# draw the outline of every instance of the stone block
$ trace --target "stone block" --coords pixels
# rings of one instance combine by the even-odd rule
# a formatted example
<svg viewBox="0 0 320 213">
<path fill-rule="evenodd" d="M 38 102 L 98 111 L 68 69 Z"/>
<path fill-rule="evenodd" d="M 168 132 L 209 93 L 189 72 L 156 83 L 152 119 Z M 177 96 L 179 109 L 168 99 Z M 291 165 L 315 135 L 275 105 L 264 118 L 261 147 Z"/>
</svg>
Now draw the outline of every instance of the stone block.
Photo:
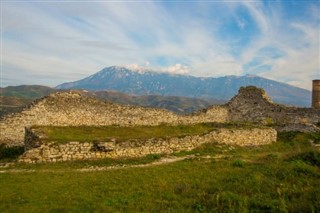
<svg viewBox="0 0 320 213">
<path fill-rule="evenodd" d="M 72 141 L 67 144 L 72 145 L 78 145 L 80 143 L 76 141 Z"/>
</svg>

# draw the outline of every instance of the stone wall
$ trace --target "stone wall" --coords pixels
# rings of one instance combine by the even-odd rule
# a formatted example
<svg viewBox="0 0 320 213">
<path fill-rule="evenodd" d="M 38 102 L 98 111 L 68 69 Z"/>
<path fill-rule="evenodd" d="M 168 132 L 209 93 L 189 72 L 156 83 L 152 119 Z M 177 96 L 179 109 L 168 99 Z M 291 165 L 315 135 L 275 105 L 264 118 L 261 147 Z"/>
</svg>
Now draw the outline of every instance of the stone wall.
<svg viewBox="0 0 320 213">
<path fill-rule="evenodd" d="M 122 142 L 117 142 L 113 140 L 106 142 L 92 143 L 86 142 L 82 143 L 78 142 L 69 142 L 65 144 L 57 144 L 53 142 L 40 142 L 45 136 L 34 137 L 38 134 L 29 129 L 26 132 L 25 143 L 28 144 L 27 150 L 19 160 L 21 162 L 31 163 L 42 162 L 52 162 L 85 159 L 118 158 L 141 157 L 150 154 L 168 154 L 184 150 L 186 151 L 191 150 L 205 143 L 216 142 L 225 144 L 243 146 L 268 144 L 276 141 L 277 133 L 274 129 L 268 128 L 236 129 L 232 129 L 220 128 L 222 129 L 215 130 L 203 135 L 167 138 L 168 139 L 158 138 L 152 138 L 145 140 L 134 140 Z"/>
<path fill-rule="evenodd" d="M 20 113 L 7 116 L 0 121 L 0 143 L 4 143 L 9 146 L 18 145 L 23 145 L 24 137 L 24 128 L 37 125 L 40 126 L 76 126 L 87 125 L 91 126 L 114 125 L 126 126 L 141 125 L 151 125 L 168 124 L 172 125 L 181 124 L 188 124 L 208 122 L 252 122 L 266 124 L 279 124 L 283 125 L 298 124 L 315 124 L 320 122 L 320 109 L 288 107 L 273 103 L 263 90 L 255 87 L 250 86 L 240 88 L 239 93 L 225 105 L 210 107 L 192 115 L 184 116 L 180 116 L 166 110 L 148 108 L 116 104 L 81 95 L 81 93 L 73 92 L 59 92 L 48 96 L 35 102 Z M 314 127 L 315 131 L 320 128 Z"/>
<path fill-rule="evenodd" d="M 50 125 L 57 126 L 99 125 L 147 125 L 158 125 L 161 123 L 178 123 L 178 116 L 173 113 L 163 110 L 139 107 L 134 107 L 110 103 L 84 96 L 78 93 L 70 92 L 68 93 L 55 93 L 38 101 L 20 113 L 5 117 L 5 119 L 0 122 L 1 132 L 0 142 L 4 142 L 18 144 L 23 144 L 24 136 L 24 127 L 32 126 L 36 125 L 41 126 L 46 126 Z"/>
<path fill-rule="evenodd" d="M 82 126 L 80 125 L 93 126 L 118 125 L 123 126 L 148 125 L 171 124 L 171 125 L 204 122 L 225 122 L 227 119 L 226 115 L 227 111 L 224 107 L 218 107 L 206 116 L 202 114 L 191 116 L 180 116 L 166 110 L 116 104 L 81 95 L 81 93 L 73 92 L 59 92 L 41 99 L 35 102 L 20 113 L 5 117 L 4 119 L 0 120 L 0 143 L 5 143 L 9 145 L 23 145 L 24 137 L 24 128 L 32 126 Z"/>
<path fill-rule="evenodd" d="M 179 116 L 178 122 L 181 124 L 189 124 L 204 123 L 209 122 L 207 123 L 214 122 L 221 123 L 225 123 L 229 121 L 229 110 L 225 105 L 222 105 L 218 106 L 212 106 L 206 109 L 200 111 L 191 115 Z"/>
<path fill-rule="evenodd" d="M 249 86 L 247 87 L 241 87 L 238 94 L 234 97 L 227 103 L 227 107 L 229 110 L 229 121 L 236 121 L 253 122 L 265 124 L 314 124 L 320 122 L 320 109 L 306 108 L 290 107 L 278 104 L 274 104 L 268 96 L 263 89 L 260 89 L 253 86 Z"/>
</svg>

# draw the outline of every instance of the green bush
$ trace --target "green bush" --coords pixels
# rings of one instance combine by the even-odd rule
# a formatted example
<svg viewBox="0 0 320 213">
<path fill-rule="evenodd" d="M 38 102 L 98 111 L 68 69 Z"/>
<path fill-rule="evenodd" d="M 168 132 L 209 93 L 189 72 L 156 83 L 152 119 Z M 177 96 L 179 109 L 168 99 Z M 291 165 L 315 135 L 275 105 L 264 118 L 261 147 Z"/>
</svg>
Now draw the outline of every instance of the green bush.
<svg viewBox="0 0 320 213">
<path fill-rule="evenodd" d="M 320 133 L 311 133 L 310 135 L 311 139 L 313 142 L 314 143 L 316 144 L 320 144 Z"/>
<path fill-rule="evenodd" d="M 239 160 L 235 160 L 232 164 L 232 166 L 237 167 L 244 167 L 244 162 L 243 161 L 238 159 Z"/>
<path fill-rule="evenodd" d="M 295 161 L 303 161 L 303 162 L 308 164 L 314 166 L 320 167 L 320 153 L 315 151 L 310 151 L 308 152 L 302 153 L 297 155 L 290 158 L 290 160 Z"/>
<path fill-rule="evenodd" d="M 156 160 L 160 159 L 161 158 L 161 154 L 150 154 L 146 156 L 147 159 Z"/>
<path fill-rule="evenodd" d="M 17 158 L 24 153 L 24 147 L 20 146 L 6 147 L 5 144 L 0 144 L 0 160 L 7 159 L 15 159 Z"/>
</svg>

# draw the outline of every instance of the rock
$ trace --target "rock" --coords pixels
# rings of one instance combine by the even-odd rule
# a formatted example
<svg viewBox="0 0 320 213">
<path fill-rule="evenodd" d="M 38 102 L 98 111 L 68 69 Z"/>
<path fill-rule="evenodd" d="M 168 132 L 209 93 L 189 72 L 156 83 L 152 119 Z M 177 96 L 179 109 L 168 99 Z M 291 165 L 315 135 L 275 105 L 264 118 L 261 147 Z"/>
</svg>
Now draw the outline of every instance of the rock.
<svg viewBox="0 0 320 213">
<path fill-rule="evenodd" d="M 221 128 L 200 136 L 198 135 L 192 136 L 165 138 L 158 138 L 148 139 L 144 141 L 138 141 L 136 140 L 119 143 L 109 142 L 89 143 L 91 148 L 98 145 L 105 147 L 112 147 L 112 150 L 88 149 L 88 144 L 73 141 L 66 144 L 52 144 L 52 142 L 43 142 L 41 146 L 29 150 L 20 158 L 19 162 L 34 162 L 34 160 L 38 162 L 50 162 L 85 159 L 97 159 L 109 157 L 111 158 L 132 157 L 141 157 L 150 154 L 168 154 L 174 152 L 185 150 L 191 150 L 205 143 L 212 142 L 224 143 L 225 144 L 242 146 L 267 144 L 276 141 L 277 133 L 273 128 L 265 128 L 235 129 L 229 129 Z M 28 133 L 34 134 L 31 129 Z M 198 156 L 199 152 L 195 155 Z"/>
</svg>

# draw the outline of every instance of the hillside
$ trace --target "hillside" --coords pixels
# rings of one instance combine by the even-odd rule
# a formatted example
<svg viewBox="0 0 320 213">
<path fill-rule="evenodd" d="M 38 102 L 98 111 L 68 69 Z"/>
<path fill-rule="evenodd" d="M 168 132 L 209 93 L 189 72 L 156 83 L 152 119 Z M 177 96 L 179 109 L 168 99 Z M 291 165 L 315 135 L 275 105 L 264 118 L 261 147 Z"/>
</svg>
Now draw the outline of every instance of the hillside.
<svg viewBox="0 0 320 213">
<path fill-rule="evenodd" d="M 7 86 L 9 87 L 0 88 L 0 94 L 1 96 L 12 97 L 27 99 L 35 99 L 40 98 L 44 96 L 48 95 L 56 91 L 56 89 L 50 87 L 38 85 L 22 85 L 18 86 Z"/>
<path fill-rule="evenodd" d="M 16 113 L 22 111 L 24 107 L 32 102 L 32 99 L 27 99 L 15 97 L 1 96 L 0 97 L 0 118 L 7 114 L 14 113 Z"/>
<path fill-rule="evenodd" d="M 166 96 L 154 95 L 141 95 L 143 96 L 128 95 L 124 93 L 113 91 L 90 91 L 80 90 L 77 92 L 80 92 L 87 96 L 95 97 L 100 99 L 105 100 L 116 103 L 138 106 L 167 109 L 176 113 L 181 114 L 188 114 L 208 107 L 211 105 L 226 103 L 222 100 L 212 99 L 204 100 L 200 99 L 183 97 Z M 27 104 L 31 103 L 31 101 L 61 90 L 43 86 L 24 85 L 22 86 L 11 86 L 3 88 L 0 88 L 1 96 L 1 108 L 1 112 L 0 117 L 4 116 L 5 114 L 17 112 L 21 111 Z"/>
<path fill-rule="evenodd" d="M 286 84 L 252 75 L 240 76 L 228 76 L 217 78 L 205 78 L 183 75 L 177 75 L 151 71 L 133 71 L 123 67 L 114 66 L 105 68 L 103 70 L 83 79 L 73 82 L 66 83 L 56 86 L 60 89 L 75 89 L 98 90 L 113 90 L 129 94 L 142 95 L 153 95 L 174 96 L 178 96 L 205 99 L 210 98 L 224 100 L 228 100 L 235 95 L 240 87 L 252 85 L 263 89 L 267 92 L 274 102 L 290 105 L 310 107 L 311 103 L 311 92 L 307 90 L 296 87 Z"/>
<path fill-rule="evenodd" d="M 113 91 L 87 91 L 83 92 L 89 96 L 95 97 L 112 102 L 117 103 L 130 105 L 147 107 L 165 109 L 180 114 L 189 114 L 206 108 L 212 105 L 222 104 L 227 101 L 215 99 L 209 99 L 205 100 L 201 99 L 184 97 L 172 96 L 150 95 L 128 95 L 124 93 Z"/>
</svg>

